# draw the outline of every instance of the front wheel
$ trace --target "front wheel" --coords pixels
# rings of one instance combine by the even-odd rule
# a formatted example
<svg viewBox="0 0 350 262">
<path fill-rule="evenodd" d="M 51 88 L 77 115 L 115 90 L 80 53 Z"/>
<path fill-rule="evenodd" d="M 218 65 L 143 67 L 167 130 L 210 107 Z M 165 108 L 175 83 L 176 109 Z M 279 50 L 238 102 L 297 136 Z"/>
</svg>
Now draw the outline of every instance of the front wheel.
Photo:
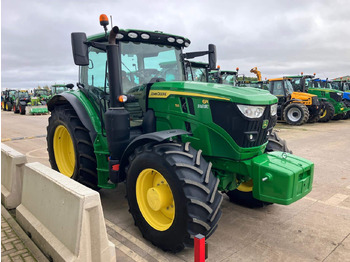
<svg viewBox="0 0 350 262">
<path fill-rule="evenodd" d="M 284 110 L 283 112 L 283 116 L 286 122 L 291 125 L 301 125 L 307 122 L 309 118 L 309 113 L 308 109 L 304 104 L 298 103 L 292 103 L 288 105 L 287 105 Z"/>
<path fill-rule="evenodd" d="M 222 200 L 222 195 L 217 190 L 219 180 L 211 173 L 211 164 L 207 163 L 201 155 L 201 151 L 197 151 L 189 146 L 175 143 L 168 143 L 154 144 L 150 143 L 138 148 L 129 159 L 129 164 L 126 183 L 129 206 L 136 225 L 142 233 L 143 237 L 165 251 L 179 252 L 186 246 L 193 246 L 193 237 L 198 234 L 202 234 L 207 238 L 216 230 L 221 213 L 220 207 Z"/>
<path fill-rule="evenodd" d="M 26 107 L 25 106 L 20 104 L 19 107 L 19 112 L 21 115 L 25 115 L 25 109 Z"/>
<path fill-rule="evenodd" d="M 238 188 L 234 190 L 226 192 L 231 202 L 244 206 L 252 208 L 264 207 L 264 206 L 272 204 L 272 203 L 267 202 L 256 199 L 253 196 L 253 180 L 249 180 L 240 184 Z M 293 153 L 287 146 L 286 141 L 282 139 L 278 136 L 276 132 L 272 131 L 268 136 L 268 143 L 265 152 L 282 151 L 282 152 Z"/>
<path fill-rule="evenodd" d="M 94 189 L 97 189 L 97 181 L 96 159 L 90 137 L 87 129 L 83 125 L 73 108 L 67 105 L 68 106 L 56 106 L 51 113 L 47 130 L 47 140 L 49 159 L 52 168 L 64 175 L 80 182 Z"/>
<path fill-rule="evenodd" d="M 335 111 L 334 106 L 329 102 L 326 101 L 322 102 L 324 106 L 321 112 L 319 122 L 328 122 L 334 117 Z"/>
</svg>

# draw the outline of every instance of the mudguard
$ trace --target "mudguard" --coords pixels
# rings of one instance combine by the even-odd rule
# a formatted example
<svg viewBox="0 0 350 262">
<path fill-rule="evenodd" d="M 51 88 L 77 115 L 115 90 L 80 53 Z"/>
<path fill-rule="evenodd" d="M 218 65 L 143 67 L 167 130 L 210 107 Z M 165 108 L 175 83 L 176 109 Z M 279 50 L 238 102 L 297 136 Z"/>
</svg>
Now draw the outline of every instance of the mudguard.
<svg viewBox="0 0 350 262">
<path fill-rule="evenodd" d="M 50 100 L 49 101 L 47 105 L 50 112 L 53 110 L 56 105 L 70 104 L 73 108 L 77 114 L 80 120 L 84 126 L 89 132 L 90 138 L 91 138 L 91 142 L 94 143 L 97 133 L 85 108 L 78 98 L 72 94 L 68 93 L 62 93 L 58 95 L 56 95 Z"/>
<path fill-rule="evenodd" d="M 178 129 L 173 129 L 169 130 L 154 132 L 141 135 L 135 138 L 127 147 L 122 156 L 120 163 L 120 168 L 121 172 L 117 182 L 120 182 L 124 180 L 126 175 L 123 171 L 128 163 L 128 158 L 136 148 L 150 142 L 161 142 L 172 137 L 183 135 L 190 135 L 191 133 L 184 130 Z M 112 178 L 111 180 L 114 182 Z"/>
</svg>

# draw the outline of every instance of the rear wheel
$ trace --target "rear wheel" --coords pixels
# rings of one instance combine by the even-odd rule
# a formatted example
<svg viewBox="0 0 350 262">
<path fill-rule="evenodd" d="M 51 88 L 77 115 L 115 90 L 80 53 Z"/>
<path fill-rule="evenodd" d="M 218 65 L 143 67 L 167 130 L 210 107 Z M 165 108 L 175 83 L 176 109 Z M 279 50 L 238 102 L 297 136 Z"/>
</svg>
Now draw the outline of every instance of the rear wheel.
<svg viewBox="0 0 350 262">
<path fill-rule="evenodd" d="M 15 114 L 19 113 L 19 111 L 14 103 L 13 107 L 13 111 Z"/>
<path fill-rule="evenodd" d="M 292 103 L 288 105 L 287 105 L 284 110 L 283 112 L 283 116 L 286 122 L 291 125 L 301 125 L 307 122 L 309 118 L 309 113 L 308 109 L 304 104 L 298 103 Z"/>
<path fill-rule="evenodd" d="M 314 123 L 318 122 L 320 118 L 320 114 L 318 110 L 317 112 L 316 110 L 317 114 L 311 114 L 309 110 L 309 118 L 307 122 L 310 123 Z"/>
<path fill-rule="evenodd" d="M 350 101 L 348 100 L 344 100 L 344 104 L 345 104 L 347 108 L 350 108 Z M 347 111 L 345 114 L 344 119 L 349 119 L 350 117 L 350 111 Z"/>
<path fill-rule="evenodd" d="M 322 102 L 324 106 L 321 112 L 319 122 L 327 122 L 331 120 L 334 116 L 335 112 L 334 106 L 329 102 L 325 101 L 323 102 Z"/>
<path fill-rule="evenodd" d="M 186 246 L 193 246 L 193 236 L 200 233 L 207 238 L 216 230 L 221 213 L 220 207 L 222 200 L 222 195 L 217 190 L 219 180 L 211 173 L 211 164 L 207 163 L 201 155 L 201 151 L 197 151 L 186 144 L 167 143 L 155 144 L 151 143 L 138 148 L 129 159 L 129 165 L 127 169 L 127 178 L 126 183 L 129 206 L 136 225 L 140 230 L 144 238 L 165 251 L 178 252 Z"/>
<path fill-rule="evenodd" d="M 3 100 L 1 103 L 1 109 L 5 111 L 5 102 Z"/>
<path fill-rule="evenodd" d="M 253 180 L 249 180 L 240 184 L 236 190 L 229 191 L 225 194 L 227 194 L 231 202 L 244 206 L 252 208 L 257 208 L 272 204 L 272 203 L 267 202 L 256 199 L 253 196 Z M 292 153 L 292 151 L 288 149 L 286 141 L 282 139 L 278 136 L 276 132 L 272 131 L 268 138 L 268 143 L 266 148 L 266 152 L 280 151 L 290 153 Z"/>
<path fill-rule="evenodd" d="M 58 171 L 64 175 L 80 182 L 96 190 L 98 181 L 97 178 L 96 159 L 90 137 L 87 129 L 85 128 L 72 107 L 68 106 L 56 106 L 52 112 L 49 120 L 49 124 L 47 128 L 47 140 L 49 159 L 52 168 Z"/>
</svg>

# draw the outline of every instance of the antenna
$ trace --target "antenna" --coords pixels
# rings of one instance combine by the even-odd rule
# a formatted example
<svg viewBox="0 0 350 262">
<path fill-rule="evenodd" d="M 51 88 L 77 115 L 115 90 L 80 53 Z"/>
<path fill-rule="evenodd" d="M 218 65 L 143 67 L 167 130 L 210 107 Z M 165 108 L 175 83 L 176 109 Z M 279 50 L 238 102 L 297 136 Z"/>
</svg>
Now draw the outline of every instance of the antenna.
<svg viewBox="0 0 350 262">
<path fill-rule="evenodd" d="M 110 15 L 111 24 L 111 28 L 113 28 L 113 26 L 112 15 Z"/>
</svg>

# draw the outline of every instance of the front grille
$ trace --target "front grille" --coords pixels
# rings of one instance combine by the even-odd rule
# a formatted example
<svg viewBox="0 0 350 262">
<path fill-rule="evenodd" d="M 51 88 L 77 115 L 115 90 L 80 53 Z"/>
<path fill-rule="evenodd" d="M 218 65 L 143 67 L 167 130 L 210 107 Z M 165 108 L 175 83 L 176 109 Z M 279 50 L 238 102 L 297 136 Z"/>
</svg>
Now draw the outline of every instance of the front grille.
<svg viewBox="0 0 350 262">
<path fill-rule="evenodd" d="M 266 106 L 263 116 L 258 119 L 251 119 L 246 117 L 240 112 L 238 108 L 235 104 L 231 102 L 212 100 L 210 104 L 213 122 L 223 128 L 233 139 L 240 147 L 246 148 L 259 146 L 267 142 L 267 132 L 270 131 L 271 132 L 277 121 L 277 116 L 271 117 L 270 110 L 270 106 Z M 268 126 L 263 129 L 264 120 L 268 120 Z"/>
<path fill-rule="evenodd" d="M 333 99 L 337 102 L 341 102 L 342 100 L 342 95 L 340 95 L 336 92 L 330 92 L 330 97 Z"/>
</svg>

